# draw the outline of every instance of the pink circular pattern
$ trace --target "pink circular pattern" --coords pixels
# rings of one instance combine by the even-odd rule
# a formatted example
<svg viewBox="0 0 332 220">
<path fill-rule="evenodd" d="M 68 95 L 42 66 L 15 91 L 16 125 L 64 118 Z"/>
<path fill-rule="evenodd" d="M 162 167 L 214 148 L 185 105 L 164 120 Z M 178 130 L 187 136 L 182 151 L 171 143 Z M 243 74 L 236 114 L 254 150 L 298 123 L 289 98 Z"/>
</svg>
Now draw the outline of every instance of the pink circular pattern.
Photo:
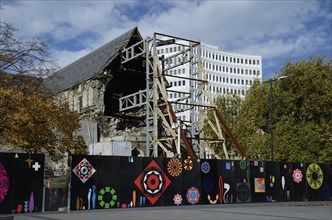
<svg viewBox="0 0 332 220">
<path fill-rule="evenodd" d="M 9 180 L 7 172 L 4 166 L 0 163 L 0 203 L 4 200 L 7 194 L 7 192 L 9 188 Z"/>
<path fill-rule="evenodd" d="M 173 200 L 175 205 L 181 205 L 182 203 L 182 196 L 180 194 L 176 194 L 176 196 L 175 194 Z"/>
<path fill-rule="evenodd" d="M 293 175 L 293 179 L 296 183 L 300 183 L 302 181 L 303 177 L 302 171 L 299 169 L 295 169 L 293 172 L 292 177 Z"/>
</svg>

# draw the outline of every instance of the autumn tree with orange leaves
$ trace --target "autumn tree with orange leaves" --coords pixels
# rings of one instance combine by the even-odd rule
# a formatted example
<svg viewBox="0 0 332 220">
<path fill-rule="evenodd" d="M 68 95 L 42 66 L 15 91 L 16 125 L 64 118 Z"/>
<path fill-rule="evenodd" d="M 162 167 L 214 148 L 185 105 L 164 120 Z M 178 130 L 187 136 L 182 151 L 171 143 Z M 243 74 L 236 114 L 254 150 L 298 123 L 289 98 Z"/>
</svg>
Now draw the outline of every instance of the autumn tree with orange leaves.
<svg viewBox="0 0 332 220">
<path fill-rule="evenodd" d="M 35 39 L 31 41 L 16 40 L 13 34 L 16 30 L 10 25 L 4 23 L 0 23 L 1 28 L 0 33 L 0 142 L 1 146 L 6 148 L 19 147 L 22 151 L 30 153 L 47 153 L 55 161 L 59 160 L 66 153 L 76 153 L 83 154 L 87 153 L 87 148 L 82 137 L 78 135 L 80 125 L 78 113 L 70 111 L 67 103 L 55 99 L 41 84 L 43 78 L 56 70 L 56 65 L 49 57 L 49 53 L 46 45 L 39 39 Z"/>
</svg>

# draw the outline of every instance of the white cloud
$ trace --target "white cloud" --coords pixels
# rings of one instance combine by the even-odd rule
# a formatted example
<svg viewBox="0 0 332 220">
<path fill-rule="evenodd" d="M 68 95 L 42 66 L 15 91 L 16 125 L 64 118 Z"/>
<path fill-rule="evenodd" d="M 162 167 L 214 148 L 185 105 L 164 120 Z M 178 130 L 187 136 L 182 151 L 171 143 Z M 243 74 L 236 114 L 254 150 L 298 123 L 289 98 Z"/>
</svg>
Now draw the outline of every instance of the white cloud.
<svg viewBox="0 0 332 220">
<path fill-rule="evenodd" d="M 272 65 L 274 59 L 276 64 L 280 63 L 279 59 L 318 53 L 321 48 L 325 48 L 325 51 L 331 50 L 331 3 L 319 1 L 304 1 L 300 0 L 286 1 L 162 1 L 46 1 L 30 1 L 5 2 L 2 18 L 5 22 L 13 23 L 15 27 L 19 28 L 21 36 L 34 36 L 41 35 L 53 37 L 52 41 L 69 47 L 62 50 L 56 48 L 57 52 L 54 56 L 58 57 L 61 66 L 72 62 L 74 58 L 79 58 L 82 54 L 98 47 L 137 25 L 143 36 L 152 36 L 153 32 L 157 32 L 201 41 L 218 46 L 221 50 L 240 53 L 261 55 L 266 62 Z M 78 51 L 72 51 L 71 47 L 66 44 L 67 40 L 75 41 L 80 46 Z M 91 37 L 82 37 L 87 33 L 91 33 Z"/>
</svg>

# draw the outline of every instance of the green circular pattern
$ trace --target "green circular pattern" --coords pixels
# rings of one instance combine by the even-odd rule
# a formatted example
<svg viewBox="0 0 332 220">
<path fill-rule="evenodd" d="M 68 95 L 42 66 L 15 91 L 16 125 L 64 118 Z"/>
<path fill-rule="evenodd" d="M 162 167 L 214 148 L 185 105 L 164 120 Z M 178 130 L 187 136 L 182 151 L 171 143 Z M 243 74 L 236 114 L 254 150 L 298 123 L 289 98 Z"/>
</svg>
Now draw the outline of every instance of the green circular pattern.
<svg viewBox="0 0 332 220">
<path fill-rule="evenodd" d="M 99 205 L 103 208 L 108 208 L 113 207 L 116 203 L 117 199 L 117 195 L 115 189 L 110 187 L 104 187 L 99 191 L 98 198 Z M 110 201 L 105 201 L 105 198 L 107 194 L 110 194 Z"/>
<path fill-rule="evenodd" d="M 246 161 L 242 160 L 239 162 L 239 164 L 240 168 L 244 170 L 245 168 L 246 170 Z"/>
</svg>

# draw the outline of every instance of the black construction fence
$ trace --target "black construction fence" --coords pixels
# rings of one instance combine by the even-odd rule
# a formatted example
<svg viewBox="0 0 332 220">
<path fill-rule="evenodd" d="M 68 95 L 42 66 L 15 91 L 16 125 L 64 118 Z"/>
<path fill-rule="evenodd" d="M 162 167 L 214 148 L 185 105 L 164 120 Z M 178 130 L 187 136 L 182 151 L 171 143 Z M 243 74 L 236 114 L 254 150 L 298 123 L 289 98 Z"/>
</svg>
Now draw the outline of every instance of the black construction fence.
<svg viewBox="0 0 332 220">
<path fill-rule="evenodd" d="M 297 162 L 293 163 L 284 162 L 229 160 L 203 159 L 199 160 L 190 158 L 157 158 L 135 157 L 105 156 L 77 155 L 70 157 L 69 165 L 69 174 L 70 187 L 56 188 L 48 187 L 44 177 L 44 156 L 33 154 L 0 154 L 0 213 L 20 213 L 56 210 L 60 207 L 68 207 L 73 210 L 166 206 L 208 204 L 251 203 L 302 201 L 332 201 L 332 164 L 308 163 Z"/>
</svg>

